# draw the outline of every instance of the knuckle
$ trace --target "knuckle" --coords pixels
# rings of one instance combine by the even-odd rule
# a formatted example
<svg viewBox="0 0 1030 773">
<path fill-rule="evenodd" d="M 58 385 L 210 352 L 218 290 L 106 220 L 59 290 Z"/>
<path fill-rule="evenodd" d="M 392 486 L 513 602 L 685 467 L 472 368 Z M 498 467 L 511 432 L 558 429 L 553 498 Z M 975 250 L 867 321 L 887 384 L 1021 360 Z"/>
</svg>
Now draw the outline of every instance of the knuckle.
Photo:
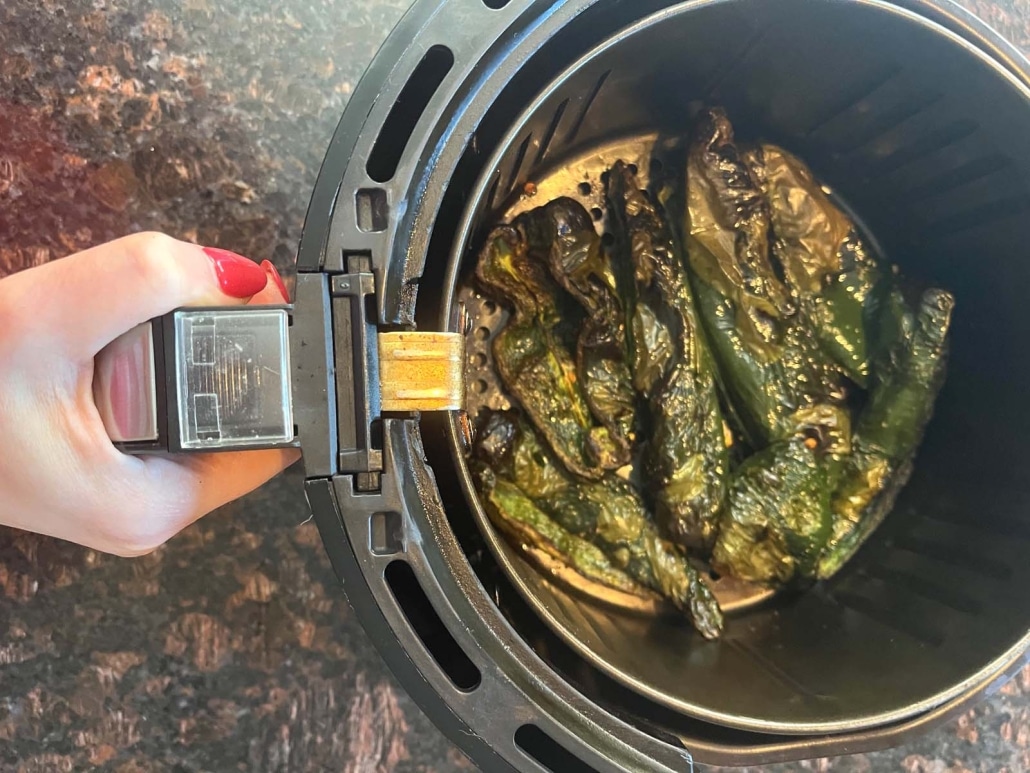
<svg viewBox="0 0 1030 773">
<path fill-rule="evenodd" d="M 177 534 L 180 530 L 195 519 L 197 504 L 196 495 L 189 478 L 183 476 L 181 466 L 155 459 L 145 466 L 134 465 L 106 478 L 106 484 L 102 489 L 95 489 L 92 499 L 98 541 L 105 551 L 124 557 L 135 557 L 151 553 Z"/>
<path fill-rule="evenodd" d="M 175 241 L 169 236 L 155 232 L 144 232 L 128 237 L 127 253 L 131 271 L 142 285 L 146 288 L 155 290 L 166 287 L 175 279 L 176 274 L 172 257 Z"/>
</svg>

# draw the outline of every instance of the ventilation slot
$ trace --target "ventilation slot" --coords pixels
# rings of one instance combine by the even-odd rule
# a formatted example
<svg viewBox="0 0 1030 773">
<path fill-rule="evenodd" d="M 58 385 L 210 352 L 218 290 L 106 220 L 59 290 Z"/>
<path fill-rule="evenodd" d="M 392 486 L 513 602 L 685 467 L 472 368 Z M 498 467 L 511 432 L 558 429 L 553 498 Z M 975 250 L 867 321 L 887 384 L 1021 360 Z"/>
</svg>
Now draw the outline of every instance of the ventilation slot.
<svg viewBox="0 0 1030 773">
<path fill-rule="evenodd" d="M 464 691 L 470 691 L 479 686 L 481 679 L 480 671 L 462 650 L 442 622 L 410 566 L 404 560 L 395 560 L 388 565 L 385 571 L 385 578 L 398 605 L 419 638 L 430 654 L 456 687 Z"/>
<path fill-rule="evenodd" d="M 452 52 L 446 46 L 436 45 L 428 50 L 405 84 L 392 108 L 374 145 L 366 165 L 367 174 L 377 182 L 384 183 L 392 179 L 416 124 L 455 61 Z"/>
<path fill-rule="evenodd" d="M 957 188 L 980 180 L 1006 168 L 1009 162 L 1006 157 L 998 154 L 975 159 L 936 178 L 912 188 L 904 193 L 905 197 L 911 201 L 921 200 L 948 193 Z"/>
<path fill-rule="evenodd" d="M 498 10 L 504 8 L 511 0 L 483 0 L 484 5 L 493 10 Z"/>
<path fill-rule="evenodd" d="M 872 170 L 873 174 L 889 174 L 919 159 L 935 154 L 968 137 L 974 133 L 978 127 L 977 123 L 971 120 L 956 122 L 937 131 L 929 132 L 907 145 L 902 147 L 874 165 Z"/>
<path fill-rule="evenodd" d="M 944 634 L 934 622 L 925 617 L 910 614 L 911 608 L 894 608 L 884 603 L 883 598 L 872 598 L 856 593 L 840 589 L 833 592 L 833 598 L 842 605 L 892 630 L 904 634 L 921 643 L 936 648 L 944 643 Z"/>
<path fill-rule="evenodd" d="M 555 773 L 597 773 L 596 769 L 585 763 L 563 747 L 535 725 L 527 724 L 520 727 L 514 735 L 515 744 L 521 751 L 534 760 L 544 768 Z"/>
<path fill-rule="evenodd" d="M 868 565 L 858 571 L 866 575 L 896 587 L 906 592 L 920 596 L 965 614 L 974 616 L 980 614 L 982 607 L 978 601 L 965 593 L 958 587 L 945 586 L 907 571 L 903 571 L 880 565 Z"/>
<path fill-rule="evenodd" d="M 385 231 L 388 225 L 388 208 L 386 192 L 382 189 L 361 189 L 356 192 L 356 216 L 358 228 L 364 232 L 380 232 Z"/>
<path fill-rule="evenodd" d="M 1008 199 L 992 202 L 981 207 L 950 215 L 946 218 L 931 223 L 926 226 L 932 233 L 933 237 L 932 241 L 939 241 L 941 237 L 948 236 L 976 228 L 980 228 L 998 221 L 1024 214 L 1030 209 L 1030 196 L 1023 195 Z"/>
<path fill-rule="evenodd" d="M 845 156 L 870 146 L 907 121 L 933 106 L 941 99 L 940 94 L 930 93 L 913 95 L 907 95 L 897 104 L 883 112 L 878 118 L 866 120 L 867 128 L 849 141 L 845 140 L 838 145 L 837 151 Z"/>
<path fill-rule="evenodd" d="M 570 131 L 565 139 L 565 143 L 570 145 L 574 142 L 586 119 L 588 112 L 593 105 L 605 83 L 611 74 L 612 70 L 606 70 L 598 79 L 583 105 L 583 107 Z"/>
<path fill-rule="evenodd" d="M 377 555 L 389 555 L 401 552 L 404 542 L 404 528 L 400 514 L 395 512 L 382 512 L 373 514 L 371 521 L 371 550 Z"/>
<path fill-rule="evenodd" d="M 935 561 L 956 567 L 984 577 L 1002 581 L 1009 581 L 1012 576 L 1012 570 L 1002 562 L 982 554 L 973 554 L 966 546 L 943 543 L 906 535 L 902 535 L 895 539 L 895 547 Z"/>
<path fill-rule="evenodd" d="M 846 113 L 852 112 L 857 105 L 868 98 L 887 83 L 896 77 L 900 71 L 897 66 L 892 65 L 879 69 L 864 79 L 841 91 L 840 98 L 832 104 L 825 114 L 817 119 L 804 135 L 809 137 L 816 134 L 822 129 Z"/>
<path fill-rule="evenodd" d="M 540 165 L 549 150 L 559 124 L 570 101 L 566 98 L 558 107 L 554 114 L 542 141 L 535 160 L 535 165 Z"/>
<path fill-rule="evenodd" d="M 527 154 L 532 138 L 532 134 L 529 134 L 523 141 L 519 147 L 509 178 L 506 188 L 509 195 L 515 190 L 519 180 L 519 175 Z"/>
</svg>

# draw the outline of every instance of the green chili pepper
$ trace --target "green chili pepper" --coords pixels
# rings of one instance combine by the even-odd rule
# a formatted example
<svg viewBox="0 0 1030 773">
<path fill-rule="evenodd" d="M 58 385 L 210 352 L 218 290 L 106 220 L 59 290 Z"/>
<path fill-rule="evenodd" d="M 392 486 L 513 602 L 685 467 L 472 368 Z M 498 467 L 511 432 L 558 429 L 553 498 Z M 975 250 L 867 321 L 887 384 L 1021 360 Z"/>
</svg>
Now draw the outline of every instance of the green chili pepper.
<svg viewBox="0 0 1030 773">
<path fill-rule="evenodd" d="M 493 353 L 498 372 L 506 388 L 519 403 L 556 455 L 568 469 L 586 478 L 597 479 L 608 469 L 615 469 L 627 463 L 628 455 L 606 427 L 597 425 L 591 413 L 572 357 L 554 329 L 560 320 L 558 309 L 560 291 L 547 274 L 546 268 L 528 257 L 526 241 L 518 231 L 509 227 L 499 227 L 491 233 L 477 266 L 477 277 L 482 286 L 500 302 L 510 305 L 514 311 L 511 321 L 493 340 Z"/>
<path fill-rule="evenodd" d="M 480 451 L 500 479 L 509 480 L 541 510 L 569 533 L 593 543 L 609 558 L 613 566 L 633 580 L 662 594 L 688 615 L 699 632 L 708 639 L 718 637 L 722 627 L 722 614 L 713 595 L 696 570 L 672 544 L 662 539 L 648 517 L 643 501 L 631 485 L 613 476 L 594 482 L 580 481 L 568 476 L 526 422 L 517 422 L 513 431 L 514 418 L 494 416 L 483 436 L 488 448 Z M 494 442 L 485 439 L 490 436 L 512 437 L 510 451 L 505 451 L 509 441 Z"/>
<path fill-rule="evenodd" d="M 825 578 L 832 576 L 849 560 L 891 509 L 896 496 L 909 477 L 914 456 L 932 414 L 935 400 L 944 380 L 947 357 L 947 338 L 955 298 L 945 290 L 931 289 L 923 292 L 916 314 L 906 309 L 899 290 L 892 289 L 882 309 L 883 353 L 874 371 L 875 385 L 856 425 L 853 455 L 847 464 L 842 482 L 833 499 L 834 531 L 826 551 L 820 561 L 818 576 Z"/>
<path fill-rule="evenodd" d="M 832 529 L 830 506 L 835 464 L 806 438 L 796 436 L 788 440 L 776 443 L 748 458 L 734 476 L 730 486 L 725 513 L 712 556 L 713 565 L 717 570 L 748 581 L 770 584 L 787 584 L 793 580 L 811 576 Z"/>
<path fill-rule="evenodd" d="M 794 307 L 787 288 L 777 275 L 770 260 L 768 236 L 771 220 L 768 203 L 753 172 L 735 146 L 732 129 L 722 110 L 704 112 L 688 154 L 688 263 L 691 270 L 698 307 L 718 367 L 721 385 L 749 443 L 757 449 L 792 435 L 799 425 L 798 415 L 816 405 L 841 405 L 847 396 L 839 369 L 819 346 L 809 319 Z"/>
<path fill-rule="evenodd" d="M 583 576 L 608 587 L 628 593 L 637 593 L 642 588 L 623 571 L 615 567 L 603 551 L 585 539 L 572 535 L 544 513 L 513 483 L 499 478 L 487 467 L 480 472 L 480 486 L 487 512 L 495 526 L 517 545 L 524 545 L 541 551 L 554 558 L 565 562 Z"/>
<path fill-rule="evenodd" d="M 617 162 L 609 174 L 609 209 L 622 231 L 622 264 L 633 272 L 626 285 L 634 384 L 644 397 L 648 408 L 645 476 L 655 488 L 656 518 L 666 534 L 677 543 L 690 548 L 709 548 L 714 538 L 728 470 L 728 455 L 712 360 L 703 335 L 686 271 L 668 226 L 658 208 L 639 187 L 635 176 L 623 162 Z"/>
<path fill-rule="evenodd" d="M 770 205 L 774 257 L 782 267 L 786 282 L 808 320 L 820 345 L 854 382 L 863 388 L 867 387 L 870 370 L 868 345 L 866 339 L 865 310 L 873 289 L 880 280 L 880 271 L 850 219 L 832 201 L 803 162 L 785 150 L 773 145 L 762 145 L 745 155 L 752 173 L 759 182 Z"/>
<path fill-rule="evenodd" d="M 634 436 L 635 398 L 627 356 L 624 315 L 610 259 L 603 249 L 589 213 L 574 199 L 560 198 L 518 217 L 514 225 L 525 234 L 531 257 L 540 257 L 549 267 L 552 275 L 579 303 L 586 313 L 577 341 L 576 357 L 577 369 L 585 396 L 597 420 L 608 429 L 627 459 Z"/>
</svg>

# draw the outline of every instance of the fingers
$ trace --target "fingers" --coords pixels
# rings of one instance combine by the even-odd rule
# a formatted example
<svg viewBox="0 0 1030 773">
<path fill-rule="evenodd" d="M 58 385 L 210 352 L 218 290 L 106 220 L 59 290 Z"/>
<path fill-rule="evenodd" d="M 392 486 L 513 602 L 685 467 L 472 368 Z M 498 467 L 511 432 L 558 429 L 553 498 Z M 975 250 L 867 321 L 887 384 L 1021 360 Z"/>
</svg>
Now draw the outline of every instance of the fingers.
<svg viewBox="0 0 1030 773">
<path fill-rule="evenodd" d="M 89 359 L 121 334 L 139 324 L 185 305 L 238 305 L 265 289 L 269 275 L 253 261 L 223 250 L 204 248 L 155 233 L 142 233 L 127 237 L 6 278 L 0 286 L 6 300 L 21 311 L 22 335 L 35 336 L 52 348 L 52 356 Z"/>
</svg>

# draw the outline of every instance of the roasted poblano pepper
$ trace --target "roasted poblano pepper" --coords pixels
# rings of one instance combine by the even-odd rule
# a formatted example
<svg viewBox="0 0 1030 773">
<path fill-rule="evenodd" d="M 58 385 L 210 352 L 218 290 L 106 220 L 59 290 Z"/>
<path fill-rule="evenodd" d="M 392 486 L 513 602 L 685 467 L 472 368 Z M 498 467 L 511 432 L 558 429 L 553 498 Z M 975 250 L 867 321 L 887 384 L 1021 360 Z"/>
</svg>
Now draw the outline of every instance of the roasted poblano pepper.
<svg viewBox="0 0 1030 773">
<path fill-rule="evenodd" d="M 581 204 L 570 198 L 560 198 L 516 218 L 514 225 L 526 236 L 531 256 L 545 260 L 554 278 L 578 301 L 586 313 L 577 341 L 576 362 L 582 388 L 596 419 L 608 429 L 627 457 L 634 436 L 635 400 L 627 357 L 625 319 L 613 269 L 589 214 Z"/>
<path fill-rule="evenodd" d="M 830 406 L 819 406 L 808 411 L 797 432 L 787 439 L 777 441 L 748 458 L 733 474 L 712 558 L 716 570 L 752 582 L 781 585 L 814 577 L 819 560 L 833 531 L 832 494 L 851 449 L 850 417 L 846 409 Z"/>
<path fill-rule="evenodd" d="M 508 391 L 515 397 L 555 454 L 569 470 L 586 478 L 598 479 L 608 470 L 623 466 L 629 458 L 626 450 L 613 437 L 608 428 L 595 422 L 583 391 L 573 358 L 555 330 L 561 318 L 559 311 L 560 288 L 553 283 L 545 266 L 529 257 L 526 240 L 516 228 L 501 226 L 491 232 L 477 265 L 476 274 L 485 291 L 514 310 L 511 321 L 494 339 L 493 352 L 497 370 Z"/>
<path fill-rule="evenodd" d="M 612 264 L 586 211 L 573 200 L 559 199 L 493 231 L 476 272 L 489 294 L 513 309 L 512 321 L 493 343 L 498 374 L 522 407 L 522 414 L 495 414 L 476 444 L 480 487 L 491 518 L 511 539 L 563 560 L 589 579 L 630 593 L 647 587 L 671 599 L 709 639 L 723 627 L 717 602 L 681 549 L 709 550 L 713 568 L 751 582 L 780 586 L 830 577 L 855 553 L 889 511 L 909 475 L 944 376 L 953 297 L 943 290 L 924 291 L 915 310 L 907 305 L 891 270 L 878 266 L 849 217 L 834 204 L 802 161 L 773 144 L 739 149 L 723 110 L 702 111 L 688 149 L 684 264 L 663 214 L 621 161 L 609 172 L 608 206 L 620 250 Z M 641 473 L 656 511 L 653 523 L 638 489 L 610 473 L 627 462 L 635 431 L 646 439 Z M 754 453 L 730 470 L 723 412 Z M 857 418 L 851 415 L 849 382 L 869 392 Z"/>
<path fill-rule="evenodd" d="M 763 144 L 745 153 L 753 175 L 769 201 L 773 234 L 773 256 L 782 267 L 786 282 L 822 348 L 844 371 L 847 376 L 862 388 L 867 386 L 870 373 L 869 350 L 866 332 L 866 309 L 872 293 L 880 278 L 880 271 L 852 222 L 830 199 L 804 162 L 778 146 Z"/>
<path fill-rule="evenodd" d="M 540 510 L 514 483 L 497 477 L 491 469 L 484 467 L 479 472 L 479 482 L 488 514 L 495 526 L 514 543 L 542 551 L 551 557 L 566 563 L 587 579 L 627 593 L 637 593 L 642 587 L 614 565 L 604 552 L 587 540 L 573 535 Z"/>
<path fill-rule="evenodd" d="M 541 510 L 567 531 L 596 545 L 611 561 L 614 566 L 635 581 L 662 594 L 687 615 L 701 634 L 707 638 L 717 638 L 722 628 L 722 613 L 713 595 L 696 570 L 676 547 L 662 538 L 648 516 L 643 501 L 631 485 L 613 476 L 594 482 L 577 481 L 560 467 L 526 422 L 518 422 L 511 450 L 504 463 L 498 463 L 496 451 L 492 453 L 492 464 L 499 478 L 508 479 Z M 509 430 L 492 420 L 487 433 L 497 433 L 507 437 Z"/>
<path fill-rule="evenodd" d="M 663 215 L 639 186 L 635 176 L 620 160 L 610 171 L 608 188 L 609 210 L 623 232 L 622 263 L 633 275 L 625 281 L 634 385 L 645 398 L 649 413 L 644 473 L 655 488 L 656 518 L 666 534 L 677 543 L 690 548 L 709 548 L 714 538 L 728 470 L 728 456 L 713 363 L 704 338 L 686 271 Z"/>
<path fill-rule="evenodd" d="M 854 451 L 845 468 L 842 480 L 833 500 L 834 528 L 828 547 L 820 561 L 818 573 L 821 578 L 831 577 L 853 555 L 891 509 L 895 498 L 910 474 L 913 458 L 932 414 L 935 400 L 944 380 L 948 348 L 947 337 L 955 298 L 945 290 L 931 289 L 922 293 L 916 313 L 907 310 L 899 289 L 892 289 L 881 312 L 883 331 L 894 340 L 885 342 L 885 355 L 877 360 L 874 370 L 875 383 L 866 406 L 858 418 L 853 444 Z"/>
<path fill-rule="evenodd" d="M 769 254 L 770 213 L 768 204 L 745 158 L 735 144 L 732 126 L 723 110 L 716 108 L 699 113 L 689 148 L 687 170 L 687 200 L 688 222 L 685 231 L 691 243 L 691 265 L 696 274 L 719 293 L 733 302 L 744 337 L 754 346 L 773 343 L 777 338 L 777 331 L 771 321 L 792 315 L 795 308 L 787 290 L 776 275 Z"/>
<path fill-rule="evenodd" d="M 832 484 L 831 468 L 804 437 L 796 436 L 784 441 L 779 441 L 748 458 L 735 473 L 730 487 L 725 512 L 712 556 L 713 567 L 720 573 L 726 573 L 747 581 L 772 584 L 786 584 L 799 577 L 810 576 L 831 532 L 830 500 Z"/>
<path fill-rule="evenodd" d="M 719 371 L 720 380 L 740 427 L 753 447 L 760 448 L 793 435 L 803 423 L 798 416 L 817 405 L 840 405 L 846 397 L 839 369 L 820 348 L 809 320 L 794 305 L 788 289 L 776 274 L 770 261 L 768 236 L 771 219 L 769 205 L 752 170 L 736 148 L 730 124 L 720 109 L 703 113 L 689 151 L 687 182 L 688 193 L 687 252 L 698 306 Z"/>
</svg>

